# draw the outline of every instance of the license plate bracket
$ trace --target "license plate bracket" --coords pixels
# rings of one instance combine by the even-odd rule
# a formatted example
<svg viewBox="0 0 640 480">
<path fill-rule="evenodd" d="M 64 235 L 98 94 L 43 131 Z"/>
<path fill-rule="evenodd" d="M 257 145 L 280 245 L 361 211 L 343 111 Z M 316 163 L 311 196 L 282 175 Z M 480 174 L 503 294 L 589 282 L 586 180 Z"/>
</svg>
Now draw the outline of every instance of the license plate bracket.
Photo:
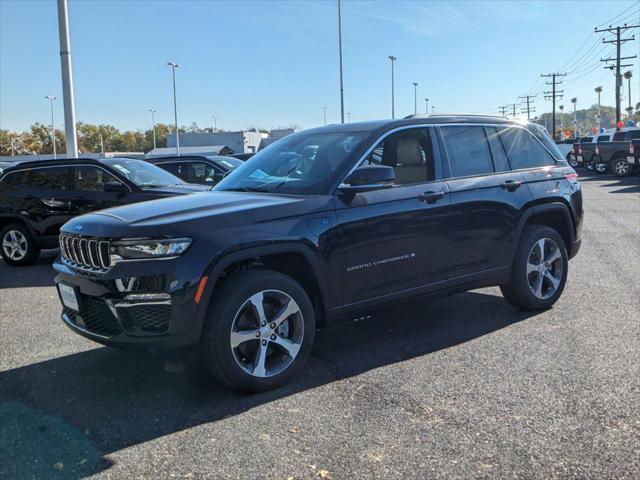
<svg viewBox="0 0 640 480">
<path fill-rule="evenodd" d="M 76 312 L 80 313 L 80 307 L 78 299 L 79 298 L 77 288 L 63 283 L 58 283 L 58 290 L 62 304 L 65 306 Z"/>
</svg>

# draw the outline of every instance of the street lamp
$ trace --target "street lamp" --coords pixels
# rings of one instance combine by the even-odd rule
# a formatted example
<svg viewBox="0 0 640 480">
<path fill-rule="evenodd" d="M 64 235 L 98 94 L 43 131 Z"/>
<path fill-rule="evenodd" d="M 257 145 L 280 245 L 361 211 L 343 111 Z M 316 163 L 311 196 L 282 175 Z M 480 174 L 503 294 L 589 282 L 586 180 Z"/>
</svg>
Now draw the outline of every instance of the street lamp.
<svg viewBox="0 0 640 480">
<path fill-rule="evenodd" d="M 156 149 L 156 135 L 155 116 L 156 110 L 154 109 L 147 110 L 151 113 L 152 123 L 153 144 L 153 149 Z"/>
<path fill-rule="evenodd" d="M 429 110 L 428 105 L 429 99 L 427 98 L 423 99 L 425 100 L 425 112 L 427 115 Z"/>
<path fill-rule="evenodd" d="M 623 77 L 628 80 L 628 108 L 626 109 L 628 113 L 629 119 L 631 118 L 633 111 L 633 109 L 631 99 L 631 84 L 632 72 L 631 70 L 624 72 Z"/>
<path fill-rule="evenodd" d="M 327 108 L 326 106 L 322 106 L 323 112 L 323 118 L 324 126 L 328 125 L 327 124 L 326 115 Z"/>
<path fill-rule="evenodd" d="M 395 107 L 394 86 L 394 63 L 397 59 L 397 57 L 393 56 L 388 56 L 388 57 L 391 62 L 391 107 L 392 119 L 396 118 L 395 117 Z"/>
<path fill-rule="evenodd" d="M 217 117 L 216 115 L 212 115 L 212 117 L 214 121 L 214 123 L 213 132 L 217 131 Z"/>
<path fill-rule="evenodd" d="M 435 108 L 432 104 L 431 110 L 432 108 L 432 114 L 434 114 Z"/>
<path fill-rule="evenodd" d="M 344 115 L 344 97 L 343 74 L 343 66 L 342 43 L 342 34 L 341 11 L 341 1 L 337 0 L 338 14 L 339 45 L 339 49 L 340 87 L 340 96 L 341 118 L 341 122 L 343 125 L 345 120 Z"/>
<path fill-rule="evenodd" d="M 53 158 L 55 159 L 57 158 L 55 133 L 54 118 L 53 101 L 58 99 L 56 98 L 58 97 L 48 95 L 48 96 L 43 97 L 50 100 L 51 120 L 51 129 L 50 131 L 51 139 L 53 147 Z"/>
<path fill-rule="evenodd" d="M 575 97 L 573 98 L 571 98 L 571 103 L 573 104 L 574 110 L 574 139 L 578 137 L 577 126 L 577 114 L 576 110 L 577 102 L 577 98 Z"/>
<path fill-rule="evenodd" d="M 600 129 L 601 121 L 601 104 L 600 100 L 601 98 L 601 94 L 603 90 L 603 86 L 599 86 L 595 88 L 595 91 L 598 95 L 598 99 L 597 118 L 597 122 L 598 130 Z"/>
<path fill-rule="evenodd" d="M 414 82 L 413 81 L 414 91 L 414 114 L 418 115 L 417 114 L 417 89 L 418 83 Z"/>
<path fill-rule="evenodd" d="M 178 157 L 180 154 L 180 148 L 179 135 L 177 113 L 177 109 L 176 86 L 176 69 L 181 66 L 177 63 L 171 62 L 167 62 L 167 65 L 172 68 L 173 90 L 174 112 L 175 131 L 176 139 L 176 150 Z"/>
<path fill-rule="evenodd" d="M 564 105 L 559 105 L 560 115 L 560 123 L 561 131 L 563 128 L 563 115 Z"/>
</svg>

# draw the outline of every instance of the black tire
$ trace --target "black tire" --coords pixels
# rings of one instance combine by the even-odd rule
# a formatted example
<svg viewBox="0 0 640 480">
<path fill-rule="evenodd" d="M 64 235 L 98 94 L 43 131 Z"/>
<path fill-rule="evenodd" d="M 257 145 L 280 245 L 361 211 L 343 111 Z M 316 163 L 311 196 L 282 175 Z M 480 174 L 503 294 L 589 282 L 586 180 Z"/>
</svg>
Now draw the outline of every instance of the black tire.
<svg viewBox="0 0 640 480">
<path fill-rule="evenodd" d="M 525 228 L 516 252 L 508 282 L 500 287 L 505 299 L 512 304 L 521 308 L 529 310 L 537 310 L 549 308 L 558 300 L 562 293 L 566 282 L 568 271 L 568 257 L 564 241 L 557 231 L 549 227 L 532 225 Z M 562 271 L 559 272 L 560 280 L 553 294 L 546 298 L 542 299 L 535 295 L 530 284 L 531 278 L 540 275 L 536 272 L 527 274 L 527 265 L 533 252 L 534 247 L 538 241 L 544 239 L 553 240 L 558 248 L 560 256 L 557 261 L 561 262 Z M 553 264 L 554 270 L 557 264 Z"/>
<path fill-rule="evenodd" d="M 210 303 L 200 345 L 205 368 L 218 380 L 234 389 L 249 392 L 258 392 L 274 389 L 284 384 L 297 374 L 307 361 L 312 349 L 315 336 L 315 317 L 313 305 L 304 289 L 292 278 L 278 272 L 263 270 L 249 270 L 234 275 L 226 279 L 214 295 Z M 300 310 L 302 319 L 297 321 L 302 325 L 301 342 L 296 356 L 284 370 L 271 376 L 260 377 L 250 374 L 241 367 L 231 346 L 230 337 L 236 316 L 251 296 L 262 291 L 275 291 L 282 292 L 294 300 Z M 272 349 L 269 355 L 280 354 L 278 349 L 269 344 Z M 258 350 L 260 340 L 256 339 Z"/>
<path fill-rule="evenodd" d="M 611 161 L 611 170 L 616 177 L 624 177 L 628 176 L 632 173 L 632 169 L 631 165 L 627 161 L 626 156 L 615 156 Z"/>
<path fill-rule="evenodd" d="M 573 168 L 575 168 L 579 167 L 580 163 L 577 159 L 575 155 L 568 154 L 567 157 L 567 161 L 569 165 Z"/>
<path fill-rule="evenodd" d="M 25 266 L 33 263 L 39 258 L 40 249 L 31 233 L 29 231 L 24 224 L 15 223 L 5 226 L 0 232 L 0 253 L 5 262 L 14 266 Z M 10 240 L 9 236 L 13 232 L 18 232 L 25 241 L 21 244 L 26 246 L 26 253 L 18 258 L 11 258 L 10 253 L 5 246 L 4 242 Z"/>
</svg>

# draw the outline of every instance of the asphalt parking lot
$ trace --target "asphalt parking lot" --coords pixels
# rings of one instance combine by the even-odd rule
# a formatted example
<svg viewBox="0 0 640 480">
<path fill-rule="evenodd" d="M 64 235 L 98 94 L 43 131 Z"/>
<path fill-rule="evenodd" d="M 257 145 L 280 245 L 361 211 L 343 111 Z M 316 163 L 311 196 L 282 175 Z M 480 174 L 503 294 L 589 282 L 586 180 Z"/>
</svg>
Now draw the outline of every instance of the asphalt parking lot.
<svg viewBox="0 0 640 480">
<path fill-rule="evenodd" d="M 51 253 L 33 267 L 17 269 L 0 262 L 0 478 L 76 478 L 97 474 L 107 477 L 312 479 L 317 478 L 639 478 L 640 472 L 640 180 L 637 176 L 621 180 L 610 177 L 583 178 L 586 214 L 582 252 L 572 262 L 565 294 L 552 310 L 540 313 L 521 312 L 504 301 L 496 288 L 478 290 L 445 299 L 411 304 L 378 312 L 370 321 L 340 325 L 320 332 L 307 372 L 286 388 L 258 395 L 240 395 L 216 383 L 193 363 L 167 370 L 162 359 L 110 351 L 74 334 L 59 322 L 59 300 L 52 284 Z"/>
</svg>

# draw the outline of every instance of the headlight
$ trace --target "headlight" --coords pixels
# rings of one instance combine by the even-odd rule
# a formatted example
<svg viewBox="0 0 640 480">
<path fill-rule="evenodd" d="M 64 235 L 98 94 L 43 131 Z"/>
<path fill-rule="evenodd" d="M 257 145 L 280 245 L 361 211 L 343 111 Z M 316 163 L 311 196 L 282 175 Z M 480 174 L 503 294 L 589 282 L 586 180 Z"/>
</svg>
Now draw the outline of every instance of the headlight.
<svg viewBox="0 0 640 480">
<path fill-rule="evenodd" d="M 128 240 L 116 241 L 111 244 L 110 255 L 112 265 L 113 264 L 123 260 L 175 257 L 181 255 L 188 249 L 192 242 L 190 238 L 171 238 L 167 239 L 150 239 Z"/>
</svg>

